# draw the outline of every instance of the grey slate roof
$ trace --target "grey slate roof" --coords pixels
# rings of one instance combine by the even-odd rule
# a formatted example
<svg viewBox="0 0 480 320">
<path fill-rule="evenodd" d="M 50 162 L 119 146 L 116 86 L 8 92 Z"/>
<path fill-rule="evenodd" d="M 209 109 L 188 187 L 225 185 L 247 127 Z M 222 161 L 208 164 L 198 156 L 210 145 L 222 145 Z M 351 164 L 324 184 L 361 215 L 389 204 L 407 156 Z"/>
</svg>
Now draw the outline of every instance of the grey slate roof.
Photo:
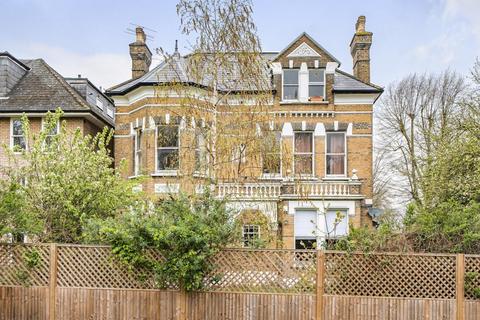
<svg viewBox="0 0 480 320">
<path fill-rule="evenodd" d="M 107 90 L 107 94 L 112 95 L 125 93 L 141 85 L 150 85 L 163 84 L 175 82 L 202 86 L 208 88 L 212 87 L 213 79 L 207 77 L 198 79 L 188 72 L 189 59 L 193 56 L 191 55 L 180 57 L 175 57 L 167 61 L 164 61 L 153 69 L 140 78 L 132 79 L 111 88 Z M 260 90 L 255 86 L 265 84 L 262 90 L 271 90 L 270 79 L 270 70 L 268 66 L 268 61 L 277 53 L 262 53 L 261 58 L 265 64 L 263 72 L 263 79 L 254 84 L 239 81 L 240 78 L 237 73 L 239 71 L 234 69 L 233 74 L 224 70 L 218 70 L 219 75 L 215 78 L 221 80 L 216 85 L 217 90 L 222 91 L 249 91 Z M 207 67 L 210 62 L 208 58 L 201 62 Z"/>
<path fill-rule="evenodd" d="M 336 92 L 347 92 L 352 93 L 361 92 L 365 93 L 369 92 L 374 93 L 379 93 L 383 91 L 382 88 L 373 84 L 363 82 L 355 77 L 343 71 L 337 69 L 334 76 L 334 83 L 333 90 Z"/>
<path fill-rule="evenodd" d="M 36 59 L 32 60 L 19 60 L 24 64 L 30 68 L 30 69 L 8 94 L 8 99 L 0 99 L 0 113 L 23 112 L 41 112 L 54 111 L 60 107 L 65 113 L 72 112 L 88 112 L 93 113 L 96 117 L 113 126 L 113 121 L 93 108 L 79 95 L 77 91 L 68 84 L 63 77 L 52 68 L 42 59 Z"/>
<path fill-rule="evenodd" d="M 107 90 L 108 95 L 124 94 L 140 86 L 144 86 L 170 83 L 177 82 L 208 87 L 212 87 L 212 79 L 195 79 L 187 73 L 189 60 L 192 55 L 183 56 L 178 55 L 168 61 L 163 62 L 140 78 L 128 80 Z M 338 69 L 335 74 L 333 90 L 337 92 L 368 93 L 381 93 L 384 89 L 373 84 L 363 82 L 352 75 Z M 263 81 L 258 81 L 262 84 L 266 84 L 265 90 L 270 90 L 274 89 L 272 86 L 270 64 L 273 61 L 294 43 L 303 36 L 307 37 L 320 48 L 324 51 L 335 61 L 339 63 L 338 60 L 306 33 L 302 33 L 289 45 L 281 52 L 263 52 L 260 57 L 265 63 L 264 77 Z M 259 90 L 250 84 L 244 82 L 239 84 L 236 80 L 236 74 L 229 74 L 221 70 L 217 79 L 222 79 L 216 85 L 219 91 L 248 91 Z"/>
</svg>

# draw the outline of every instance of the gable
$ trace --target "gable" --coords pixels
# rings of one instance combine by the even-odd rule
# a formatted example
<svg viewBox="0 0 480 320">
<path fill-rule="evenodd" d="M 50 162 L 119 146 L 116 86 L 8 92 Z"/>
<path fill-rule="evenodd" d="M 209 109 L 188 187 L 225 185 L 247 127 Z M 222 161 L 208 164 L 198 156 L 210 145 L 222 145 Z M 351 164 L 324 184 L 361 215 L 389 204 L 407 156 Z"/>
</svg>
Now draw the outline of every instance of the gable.
<svg viewBox="0 0 480 320">
<path fill-rule="evenodd" d="M 321 67 L 325 67 L 328 62 L 334 62 L 341 63 L 336 58 L 317 42 L 310 36 L 306 33 L 303 33 L 299 36 L 285 48 L 275 57 L 273 58 L 272 62 L 280 62 L 283 67 L 287 67 L 289 63 L 289 60 L 293 60 L 295 66 L 302 61 L 307 63 L 309 62 L 313 63 L 314 60 L 318 60 Z"/>
<path fill-rule="evenodd" d="M 295 49 L 289 54 L 288 53 L 287 57 L 318 57 L 322 56 L 306 43 L 304 42 L 303 42 Z"/>
</svg>

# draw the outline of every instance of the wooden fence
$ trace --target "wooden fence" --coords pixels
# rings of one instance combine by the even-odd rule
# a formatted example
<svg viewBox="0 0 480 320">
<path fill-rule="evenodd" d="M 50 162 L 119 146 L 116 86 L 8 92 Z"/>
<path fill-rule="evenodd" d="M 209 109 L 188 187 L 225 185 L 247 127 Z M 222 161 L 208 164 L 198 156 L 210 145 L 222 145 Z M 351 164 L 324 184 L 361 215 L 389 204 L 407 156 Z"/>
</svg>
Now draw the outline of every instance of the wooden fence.
<svg viewBox="0 0 480 320">
<path fill-rule="evenodd" d="M 204 291 L 187 293 L 178 290 L 174 285 L 160 289 L 153 274 L 144 274 L 140 277 L 115 261 L 108 246 L 45 245 L 0 245 L 0 319 L 154 319 L 169 320 L 232 319 L 325 320 L 390 319 L 469 320 L 480 319 L 480 256 L 439 254 L 351 254 L 331 251 L 261 250 L 231 249 L 222 251 L 210 260 L 214 270 L 204 277 Z M 163 259 L 157 252 L 150 251 L 152 258 Z"/>
</svg>

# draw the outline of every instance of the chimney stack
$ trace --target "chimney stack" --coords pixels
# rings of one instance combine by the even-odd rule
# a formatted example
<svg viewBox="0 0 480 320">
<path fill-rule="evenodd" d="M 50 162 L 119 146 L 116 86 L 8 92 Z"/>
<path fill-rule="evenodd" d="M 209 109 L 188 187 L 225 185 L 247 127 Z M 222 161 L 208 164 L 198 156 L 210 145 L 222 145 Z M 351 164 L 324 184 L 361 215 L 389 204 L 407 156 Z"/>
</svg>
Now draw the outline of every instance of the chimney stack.
<svg viewBox="0 0 480 320">
<path fill-rule="evenodd" d="M 130 49 L 130 54 L 132 61 L 132 78 L 138 78 L 142 76 L 148 72 L 151 62 L 152 54 L 146 43 L 146 35 L 142 27 L 136 27 L 136 41 L 128 45 Z"/>
<path fill-rule="evenodd" d="M 356 23 L 355 28 L 355 33 L 350 44 L 350 49 L 353 60 L 353 72 L 354 76 L 365 82 L 370 83 L 370 49 L 372 42 L 373 32 L 367 32 L 365 28 L 366 20 L 366 16 L 359 16 Z"/>
</svg>

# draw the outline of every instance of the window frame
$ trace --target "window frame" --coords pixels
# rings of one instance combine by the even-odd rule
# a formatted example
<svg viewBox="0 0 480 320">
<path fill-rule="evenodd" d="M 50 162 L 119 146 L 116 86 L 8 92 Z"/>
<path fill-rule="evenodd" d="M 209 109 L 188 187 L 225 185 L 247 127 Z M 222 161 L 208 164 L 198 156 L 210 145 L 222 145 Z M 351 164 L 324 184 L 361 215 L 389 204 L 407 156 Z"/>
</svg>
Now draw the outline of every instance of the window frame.
<svg viewBox="0 0 480 320">
<path fill-rule="evenodd" d="M 180 168 L 181 163 L 180 152 L 181 141 L 180 136 L 180 125 L 178 124 L 157 124 L 155 127 L 155 172 L 156 174 L 165 175 L 177 175 Z M 177 127 L 177 146 L 175 147 L 158 147 L 158 130 L 160 126 L 171 127 Z M 158 152 L 160 149 L 164 149 L 177 150 L 178 158 L 178 167 L 175 169 L 159 169 L 158 162 Z"/>
<path fill-rule="evenodd" d="M 10 148 L 15 154 L 19 154 L 23 152 L 28 150 L 28 140 L 26 139 L 25 132 L 23 132 L 23 122 L 22 125 L 22 135 L 14 135 L 13 129 L 14 125 L 13 127 L 14 122 L 18 120 L 18 121 L 22 122 L 22 119 L 19 117 L 14 117 L 10 118 Z M 15 140 L 14 138 L 16 137 L 23 137 L 23 138 L 25 142 L 25 148 L 20 148 L 20 151 L 15 151 L 15 146 L 14 142 Z"/>
<path fill-rule="evenodd" d="M 334 208 L 328 208 L 324 211 L 325 219 L 325 235 L 324 240 L 337 240 L 342 238 L 348 236 L 348 235 L 350 231 L 349 225 L 350 219 L 349 220 L 350 215 L 349 208 L 342 207 Z M 346 234 L 344 235 L 330 235 L 330 230 L 329 232 L 328 227 L 327 214 L 330 212 L 342 212 L 345 214 L 344 218 L 346 222 Z"/>
<path fill-rule="evenodd" d="M 106 113 L 109 118 L 114 119 L 114 108 L 107 106 L 107 110 Z"/>
<path fill-rule="evenodd" d="M 99 95 L 97 95 L 96 98 L 96 102 L 95 104 L 97 108 L 103 111 L 104 111 L 105 106 L 104 105 L 104 104 Z"/>
<path fill-rule="evenodd" d="M 252 246 L 247 244 L 249 243 L 248 242 L 253 240 L 253 241 L 257 240 L 261 238 L 261 230 L 260 225 L 256 224 L 243 224 L 242 227 L 242 243 L 243 247 L 248 248 Z M 246 228 L 256 228 L 256 231 L 245 231 Z M 246 236 L 248 235 L 252 236 L 251 237 L 247 239 Z"/>
<path fill-rule="evenodd" d="M 195 135 L 194 140 L 195 138 L 194 151 L 194 174 L 201 176 L 208 176 L 208 169 L 209 159 L 206 146 L 207 146 L 207 139 L 205 134 L 203 128 L 195 128 Z M 198 140 L 199 136 L 203 138 L 203 146 L 200 145 Z M 202 164 L 199 162 L 203 157 L 203 161 L 204 159 L 203 170 L 201 167 Z M 200 155 L 197 159 L 197 153 Z M 203 151 L 203 156 L 201 155 Z"/>
<path fill-rule="evenodd" d="M 57 120 L 56 125 L 56 133 L 54 134 L 46 134 L 45 139 L 46 142 L 48 137 L 53 137 L 57 136 L 60 132 L 60 120 Z M 43 131 L 45 128 L 45 122 L 46 122 L 45 118 L 42 118 L 41 125 L 41 130 Z"/>
<path fill-rule="evenodd" d="M 326 88 L 326 84 L 325 86 L 326 80 L 326 75 L 325 68 L 316 68 L 312 69 L 308 69 L 309 74 L 307 75 L 309 76 L 308 83 L 308 98 L 311 99 L 312 97 L 310 94 L 310 86 L 323 86 L 323 92 L 322 96 L 323 100 L 325 100 Z M 310 72 L 312 71 L 316 71 L 319 70 L 323 70 L 323 81 L 321 82 L 311 82 L 310 79 Z"/>
<path fill-rule="evenodd" d="M 325 177 L 332 178 L 343 178 L 347 177 L 347 154 L 348 156 L 347 149 L 347 133 L 344 131 L 327 131 L 325 135 L 325 159 L 324 157 L 325 165 Z M 328 148 L 328 135 L 333 135 L 338 134 L 343 134 L 344 138 L 344 152 L 342 153 L 329 153 L 327 152 Z M 344 157 L 344 173 L 342 174 L 328 174 L 328 156 L 333 156 L 338 155 L 343 155 Z"/>
<path fill-rule="evenodd" d="M 134 176 L 138 176 L 141 175 L 141 163 L 142 157 L 141 159 L 142 154 L 141 143 L 142 143 L 143 133 L 141 128 L 136 128 L 134 134 L 134 145 L 133 143 L 134 149 L 134 173 L 133 171 Z"/>
<path fill-rule="evenodd" d="M 282 101 L 298 101 L 299 99 L 299 93 L 300 85 L 299 72 L 300 70 L 296 68 L 284 68 L 286 69 L 282 69 Z M 297 73 L 297 84 L 295 85 L 289 84 L 285 84 L 285 72 L 287 71 L 296 71 Z M 291 87 L 296 86 L 297 88 L 297 98 L 293 99 L 286 99 L 285 96 L 285 89 L 284 91 L 285 86 L 289 86 Z"/>
<path fill-rule="evenodd" d="M 273 131 L 273 130 L 268 132 L 268 133 L 272 133 L 276 135 L 278 134 L 279 136 L 279 141 L 278 139 L 279 147 L 279 151 L 277 152 L 272 152 L 262 153 L 262 169 L 261 167 L 262 173 L 262 177 L 265 178 L 278 178 L 282 177 L 282 168 L 283 170 L 282 163 L 283 147 L 281 131 Z M 268 155 L 266 154 L 278 154 L 279 158 L 279 172 L 275 173 L 271 173 L 271 172 L 268 173 L 264 172 L 265 167 L 264 166 L 264 155 Z"/>
<path fill-rule="evenodd" d="M 311 177 L 315 176 L 315 149 L 314 132 L 312 131 L 294 131 L 293 142 L 293 176 L 297 176 L 296 170 L 295 167 L 295 156 L 298 155 L 311 155 L 312 162 L 311 173 L 306 174 L 304 173 L 298 174 L 299 178 L 306 177 Z M 298 133 L 307 133 L 311 135 L 312 151 L 308 153 L 303 152 L 297 153 L 295 148 L 296 138 L 296 134 Z"/>
</svg>

